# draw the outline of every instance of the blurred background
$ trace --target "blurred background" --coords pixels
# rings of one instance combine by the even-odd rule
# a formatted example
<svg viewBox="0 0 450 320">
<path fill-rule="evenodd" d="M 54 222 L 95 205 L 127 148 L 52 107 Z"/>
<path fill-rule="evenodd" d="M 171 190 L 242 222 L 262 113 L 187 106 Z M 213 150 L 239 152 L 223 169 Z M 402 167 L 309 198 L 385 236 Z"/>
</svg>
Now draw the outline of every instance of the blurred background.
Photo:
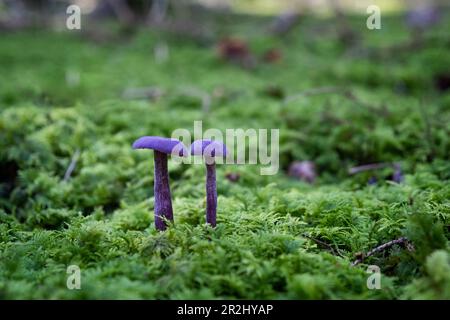
<svg viewBox="0 0 450 320">
<path fill-rule="evenodd" d="M 169 21 L 178 23 L 190 21 L 191 25 L 196 25 L 201 29 L 201 20 L 195 19 L 204 12 L 227 14 L 276 15 L 287 15 L 314 14 L 322 16 L 328 16 L 342 13 L 355 14 L 366 14 L 366 8 L 371 5 L 377 5 L 383 13 L 402 12 L 414 12 L 418 16 L 430 18 L 433 13 L 446 4 L 446 0 L 306 0 L 166 0 L 0 0 L 0 30 L 12 30 L 29 27 L 44 27 L 61 28 L 65 26 L 64 20 L 61 16 L 66 17 L 65 9 L 72 4 L 79 6 L 83 15 L 90 21 L 115 20 L 126 26 L 149 25 L 147 26 L 164 25 L 166 28 Z"/>
<path fill-rule="evenodd" d="M 423 139 L 423 132 L 415 132 L 419 123 L 427 133 L 429 119 L 437 119 L 433 125 L 447 128 L 443 116 L 449 106 L 448 89 L 450 85 L 449 25 L 447 1 L 377 0 L 177 0 L 0 0 L 0 105 L 1 109 L 35 106 L 42 112 L 66 106 L 79 116 L 93 119 L 98 129 L 110 125 L 112 129 L 104 135 L 122 133 L 122 143 L 127 144 L 137 136 L 150 133 L 169 136 L 175 128 L 191 128 L 194 120 L 203 120 L 207 126 L 219 128 L 281 128 L 281 166 L 286 173 L 292 161 L 314 159 L 320 171 L 335 174 L 348 165 L 402 159 L 413 156 L 413 161 L 431 160 L 437 154 L 446 157 L 448 141 L 444 133 L 431 142 Z M 70 30 L 65 26 L 69 15 L 66 10 L 73 3 L 81 9 L 81 30 Z M 377 5 L 381 11 L 381 30 L 369 30 L 366 25 L 369 5 Z M 80 146 L 60 141 L 66 162 Z M 417 104 L 429 108 L 428 120 Z M 378 129 L 369 127 L 375 120 L 380 122 Z M 13 151 L 6 158 L 15 160 L 18 156 Z M 394 120 L 388 115 L 391 108 L 398 118 Z M 154 110 L 143 118 L 142 111 Z M 323 128 L 323 123 L 331 124 L 328 131 Z M 410 121 L 410 127 L 405 131 L 405 121 Z M 369 112 L 360 116 L 354 110 Z M 12 132 L 10 144 L 17 140 Z"/>
</svg>

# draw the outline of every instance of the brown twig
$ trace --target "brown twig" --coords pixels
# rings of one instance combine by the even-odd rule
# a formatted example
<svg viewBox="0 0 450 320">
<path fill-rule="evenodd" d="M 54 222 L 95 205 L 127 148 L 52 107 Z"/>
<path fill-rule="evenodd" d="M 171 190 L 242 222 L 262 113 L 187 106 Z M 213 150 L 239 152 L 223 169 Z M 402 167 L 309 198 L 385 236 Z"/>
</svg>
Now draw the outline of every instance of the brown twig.
<svg viewBox="0 0 450 320">
<path fill-rule="evenodd" d="M 388 242 L 376 247 L 365 254 L 361 254 L 359 258 L 354 261 L 351 265 L 354 266 L 362 262 L 367 258 L 375 254 L 383 251 L 388 249 L 394 245 L 401 245 L 405 246 L 408 251 L 414 251 L 414 247 L 410 241 L 405 237 L 402 237 Z"/>
<path fill-rule="evenodd" d="M 326 248 L 327 249 L 334 255 L 342 257 L 344 256 L 339 252 L 339 250 L 334 248 L 329 244 L 323 241 L 310 236 L 306 234 L 302 234 L 302 236 L 310 240 L 311 240 L 319 245 Z"/>
<path fill-rule="evenodd" d="M 389 167 L 394 167 L 394 168 L 399 166 L 399 163 L 372 163 L 374 164 L 369 164 L 358 166 L 352 167 L 348 169 L 348 173 L 351 175 L 366 171 L 375 170 L 376 170 Z"/>
</svg>

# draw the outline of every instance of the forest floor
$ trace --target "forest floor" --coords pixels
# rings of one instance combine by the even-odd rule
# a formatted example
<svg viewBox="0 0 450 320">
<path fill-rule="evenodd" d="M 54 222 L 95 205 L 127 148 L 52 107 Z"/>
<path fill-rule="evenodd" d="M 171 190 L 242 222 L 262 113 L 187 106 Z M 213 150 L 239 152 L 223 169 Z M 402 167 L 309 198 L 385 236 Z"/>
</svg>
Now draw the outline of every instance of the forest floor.
<svg viewBox="0 0 450 320">
<path fill-rule="evenodd" d="M 127 36 L 113 32 L 98 35 L 81 32 L 24 31 L 0 35 L 0 299 L 116 299 L 201 299 L 205 298 L 290 299 L 450 299 L 450 138 L 450 69 L 450 19 L 447 14 L 438 26 L 427 30 L 417 43 L 401 17 L 383 17 L 381 30 L 369 31 L 365 26 L 366 17 L 354 17 L 349 21 L 355 37 L 343 34 L 332 19 L 304 18 L 298 27 L 285 36 L 273 36 L 265 32 L 268 20 L 241 18 L 231 23 L 217 23 L 214 40 L 194 41 L 185 37 L 141 30 Z M 144 135 L 170 136 L 177 127 L 192 130 L 195 120 L 203 120 L 203 128 L 280 129 L 280 171 L 274 175 L 260 175 L 260 165 L 219 165 L 218 169 L 218 223 L 215 230 L 205 224 L 205 168 L 201 165 L 169 164 L 175 223 L 164 232 L 156 232 L 153 223 L 153 152 L 131 149 L 134 139 Z M 217 57 L 216 40 L 229 35 L 245 40 L 252 56 L 244 54 L 244 65 L 251 60 L 251 69 Z M 292 161 L 312 160 L 318 176 L 311 184 L 286 174 Z M 398 168 L 388 167 L 349 175 L 349 168 L 365 164 L 398 162 L 403 179 L 391 179 Z M 67 289 L 67 267 L 76 264 L 81 270 L 81 290 Z M 381 289 L 368 289 L 368 265 L 380 267 Z M 373 248 L 403 237 L 408 239 L 364 257 Z M 274 49 L 271 63 L 261 58 L 267 50 Z"/>
</svg>

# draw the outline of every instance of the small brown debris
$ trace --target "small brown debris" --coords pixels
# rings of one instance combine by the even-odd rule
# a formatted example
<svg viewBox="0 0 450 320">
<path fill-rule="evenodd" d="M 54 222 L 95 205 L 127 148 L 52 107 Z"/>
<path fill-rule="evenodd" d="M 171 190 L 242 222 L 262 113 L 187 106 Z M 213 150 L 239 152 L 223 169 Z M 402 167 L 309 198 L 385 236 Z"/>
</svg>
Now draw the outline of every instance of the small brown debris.
<svg viewBox="0 0 450 320">
<path fill-rule="evenodd" d="M 406 237 L 402 237 L 388 242 L 376 247 L 365 254 L 360 252 L 356 254 L 355 255 L 356 260 L 350 265 L 355 266 L 362 262 L 367 258 L 377 253 L 382 252 L 390 248 L 395 245 L 399 245 L 403 246 L 407 250 L 411 252 L 415 251 L 415 247 Z"/>
<path fill-rule="evenodd" d="M 247 68 L 251 68 L 255 65 L 255 60 L 250 51 L 248 46 L 246 42 L 240 39 L 234 38 L 227 38 L 220 41 L 218 45 L 218 54 L 220 58 L 224 60 L 241 66 Z"/>
<path fill-rule="evenodd" d="M 279 49 L 274 48 L 267 50 L 263 55 L 263 60 L 268 63 L 275 63 L 281 61 L 282 57 L 283 57 L 282 53 Z"/>
</svg>

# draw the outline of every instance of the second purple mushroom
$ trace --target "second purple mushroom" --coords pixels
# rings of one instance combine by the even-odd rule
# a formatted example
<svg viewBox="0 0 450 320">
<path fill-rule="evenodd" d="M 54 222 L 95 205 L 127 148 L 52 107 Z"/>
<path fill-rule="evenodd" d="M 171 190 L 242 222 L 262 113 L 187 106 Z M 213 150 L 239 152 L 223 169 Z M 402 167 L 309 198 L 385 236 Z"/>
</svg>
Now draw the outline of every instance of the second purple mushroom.
<svg viewBox="0 0 450 320">
<path fill-rule="evenodd" d="M 218 141 L 206 140 L 195 140 L 191 146 L 191 155 L 202 156 L 206 164 L 206 198 L 207 202 L 206 207 L 206 222 L 215 228 L 216 224 L 217 198 L 216 175 L 216 171 L 215 166 L 216 162 L 215 158 L 223 158 L 227 155 L 226 147 L 224 144 Z"/>
</svg>

